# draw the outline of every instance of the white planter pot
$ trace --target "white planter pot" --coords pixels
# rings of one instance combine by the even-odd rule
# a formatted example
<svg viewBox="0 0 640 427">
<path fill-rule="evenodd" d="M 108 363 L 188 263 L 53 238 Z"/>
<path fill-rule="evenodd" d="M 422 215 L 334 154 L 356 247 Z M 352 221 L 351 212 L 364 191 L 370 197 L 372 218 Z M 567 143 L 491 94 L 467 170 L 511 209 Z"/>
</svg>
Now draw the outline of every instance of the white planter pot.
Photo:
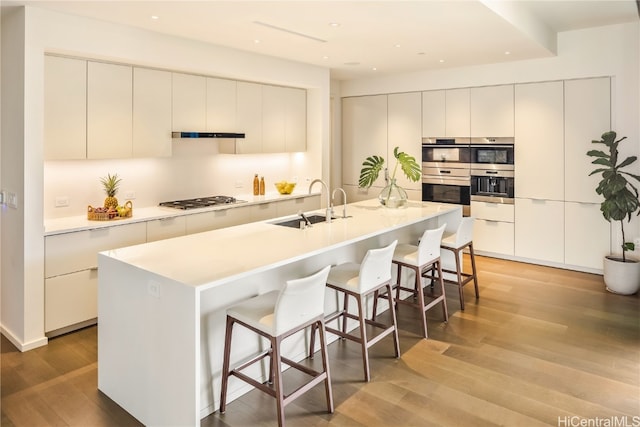
<svg viewBox="0 0 640 427">
<path fill-rule="evenodd" d="M 631 295 L 636 293 L 640 288 L 640 261 L 632 259 L 627 257 L 626 262 L 622 262 L 622 258 L 618 257 L 612 257 L 608 256 L 604 258 L 604 279 L 607 290 L 613 293 L 625 295 Z"/>
</svg>

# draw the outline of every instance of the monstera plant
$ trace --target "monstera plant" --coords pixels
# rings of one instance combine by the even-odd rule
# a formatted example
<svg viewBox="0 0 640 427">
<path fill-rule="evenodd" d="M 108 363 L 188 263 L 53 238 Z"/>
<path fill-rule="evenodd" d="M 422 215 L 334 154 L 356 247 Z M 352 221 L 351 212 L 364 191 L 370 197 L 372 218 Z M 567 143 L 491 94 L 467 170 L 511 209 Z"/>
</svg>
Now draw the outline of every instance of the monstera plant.
<svg viewBox="0 0 640 427">
<path fill-rule="evenodd" d="M 597 194 L 601 195 L 604 199 L 601 203 L 600 209 L 605 219 L 610 222 L 615 221 L 619 222 L 622 236 L 622 256 L 608 255 L 604 261 L 604 279 L 608 289 L 616 293 L 631 294 L 637 292 L 640 287 L 640 261 L 626 257 L 626 252 L 635 250 L 634 242 L 626 242 L 624 226 L 626 222 L 630 221 L 633 214 L 640 215 L 640 204 L 638 188 L 631 182 L 634 180 L 640 182 L 640 176 L 627 171 L 623 169 L 637 161 L 637 156 L 629 156 L 623 160 L 619 159 L 618 145 L 627 137 L 617 138 L 616 132 L 610 131 L 603 133 L 600 140 L 593 140 L 592 144 L 603 144 L 607 150 L 588 150 L 587 155 L 595 158 L 592 163 L 599 166 L 589 175 L 600 174 L 602 178 L 596 189 Z"/>
<path fill-rule="evenodd" d="M 378 198 L 382 205 L 388 207 L 401 207 L 405 205 L 408 199 L 406 191 L 401 187 L 396 184 L 396 174 L 399 166 L 408 179 L 416 183 L 421 178 L 421 167 L 413 156 L 399 150 L 399 147 L 395 147 L 393 152 L 396 162 L 390 177 L 390 183 L 383 189 Z M 362 165 L 359 178 L 359 188 L 370 188 L 377 179 L 385 164 L 384 158 L 378 155 L 374 155 L 366 158 Z"/>
</svg>

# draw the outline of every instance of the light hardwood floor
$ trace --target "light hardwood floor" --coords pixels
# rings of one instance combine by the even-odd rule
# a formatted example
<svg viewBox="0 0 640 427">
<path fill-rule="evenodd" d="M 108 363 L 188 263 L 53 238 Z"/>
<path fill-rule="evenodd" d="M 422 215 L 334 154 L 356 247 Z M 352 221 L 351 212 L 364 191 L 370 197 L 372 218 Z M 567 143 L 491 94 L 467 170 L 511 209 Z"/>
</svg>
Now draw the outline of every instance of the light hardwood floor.
<svg viewBox="0 0 640 427">
<path fill-rule="evenodd" d="M 466 311 L 460 312 L 455 288 L 447 287 L 450 319 L 445 325 L 439 309 L 431 310 L 428 315 L 430 339 L 422 339 L 417 314 L 412 308 L 401 305 L 398 316 L 402 357 L 395 360 L 390 336 L 371 349 L 371 383 L 363 383 L 360 348 L 354 343 L 339 341 L 330 345 L 330 363 L 336 409 L 334 414 L 326 414 L 323 389 L 320 385 L 285 408 L 288 426 L 477 426 L 490 425 L 523 426 L 551 425 L 555 426 L 602 425 L 606 422 L 625 422 L 629 425 L 640 425 L 640 321 L 638 296 L 618 296 L 605 291 L 601 276 L 477 256 L 480 278 L 480 300 L 475 300 L 472 286 L 466 286 Z M 1 344 L 1 426 L 117 426 L 140 425 L 137 421 L 97 389 L 97 328 L 93 327 L 51 340 L 48 346 L 20 354 L 3 336 Z M 202 420 L 202 426 L 276 426 L 274 400 L 255 390 L 228 405 L 226 415 L 214 414 Z M 299 378 L 288 371 L 285 380 L 290 388 Z"/>
</svg>

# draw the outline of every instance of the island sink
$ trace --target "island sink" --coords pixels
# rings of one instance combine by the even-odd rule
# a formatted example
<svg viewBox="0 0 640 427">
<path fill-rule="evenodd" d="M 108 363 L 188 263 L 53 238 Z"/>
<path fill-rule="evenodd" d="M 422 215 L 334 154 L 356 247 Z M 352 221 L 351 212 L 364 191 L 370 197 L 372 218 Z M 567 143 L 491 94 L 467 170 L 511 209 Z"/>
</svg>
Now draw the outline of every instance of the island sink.
<svg viewBox="0 0 640 427">
<path fill-rule="evenodd" d="M 278 225 L 294 228 L 300 228 L 300 223 L 305 221 L 300 217 L 296 217 L 296 218 L 288 220 L 277 222 L 272 223 Z M 309 219 L 310 224 L 314 224 L 327 221 L 325 215 L 312 214 L 314 215 L 307 215 L 308 221 Z M 336 219 L 335 217 L 331 217 L 331 219 Z"/>
</svg>

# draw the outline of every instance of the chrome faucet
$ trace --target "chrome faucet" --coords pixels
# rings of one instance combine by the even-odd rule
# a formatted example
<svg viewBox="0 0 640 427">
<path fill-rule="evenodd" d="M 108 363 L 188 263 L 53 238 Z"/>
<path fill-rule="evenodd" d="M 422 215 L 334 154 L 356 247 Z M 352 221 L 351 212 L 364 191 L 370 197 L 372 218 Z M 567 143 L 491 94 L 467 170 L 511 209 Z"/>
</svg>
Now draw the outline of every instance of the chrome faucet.
<svg viewBox="0 0 640 427">
<path fill-rule="evenodd" d="M 346 209 L 347 199 L 346 192 L 341 188 L 337 188 L 333 190 L 331 198 L 332 202 L 334 200 L 336 191 L 341 191 L 343 196 L 343 218 L 345 218 L 347 217 L 346 213 Z"/>
<path fill-rule="evenodd" d="M 326 209 L 325 218 L 326 222 L 331 222 L 331 206 L 329 190 L 327 185 L 320 179 L 315 179 L 310 183 L 309 188 L 309 194 L 311 194 L 311 191 L 314 184 L 318 182 L 321 183 L 325 190 L 326 196 Z"/>
</svg>

